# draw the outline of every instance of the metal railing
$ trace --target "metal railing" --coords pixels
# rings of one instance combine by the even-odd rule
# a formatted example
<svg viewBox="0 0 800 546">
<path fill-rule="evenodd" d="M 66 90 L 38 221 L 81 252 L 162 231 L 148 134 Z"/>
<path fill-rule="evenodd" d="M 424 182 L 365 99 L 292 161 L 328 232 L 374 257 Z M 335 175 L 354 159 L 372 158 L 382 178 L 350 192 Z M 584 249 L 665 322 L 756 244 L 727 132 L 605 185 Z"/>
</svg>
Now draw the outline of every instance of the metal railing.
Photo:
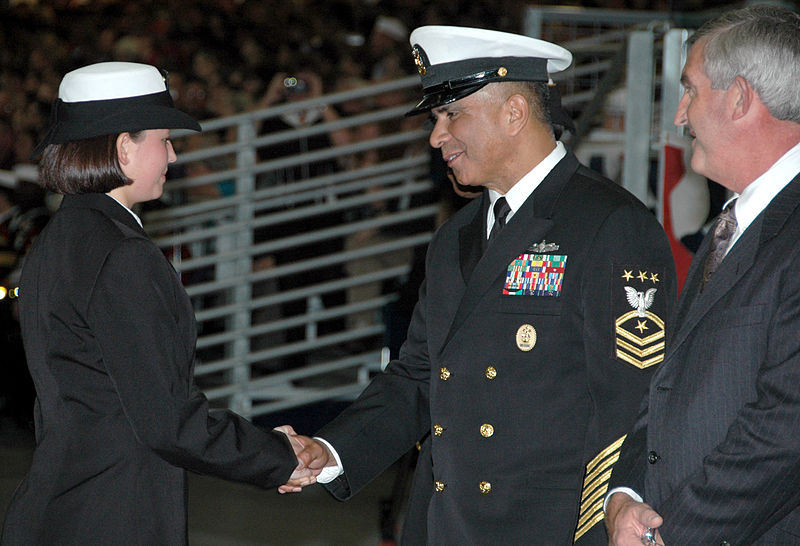
<svg viewBox="0 0 800 546">
<path fill-rule="evenodd" d="M 196 379 L 213 404 L 229 407 L 250 417 L 326 399 L 356 395 L 386 360 L 383 313 L 397 298 L 391 287 L 401 284 L 411 269 L 413 250 L 428 243 L 438 211 L 423 120 L 380 133 L 366 141 L 355 136 L 360 128 L 400 119 L 412 105 L 403 92 L 418 88 L 418 78 L 414 77 L 203 122 L 203 137 L 177 132 L 173 136 L 180 158 L 170 171 L 184 174 L 169 181 L 162 203 L 168 206 L 143 212 L 144 225 L 156 243 L 170 256 L 195 306 L 199 329 Z M 367 103 L 393 94 L 400 103 L 327 121 L 274 130 L 275 121 L 306 111 L 316 115 L 324 108 L 337 108 L 352 101 Z M 358 161 L 369 154 L 380 156 L 380 160 Z M 339 146 L 331 144 L 338 131 Z"/>
</svg>

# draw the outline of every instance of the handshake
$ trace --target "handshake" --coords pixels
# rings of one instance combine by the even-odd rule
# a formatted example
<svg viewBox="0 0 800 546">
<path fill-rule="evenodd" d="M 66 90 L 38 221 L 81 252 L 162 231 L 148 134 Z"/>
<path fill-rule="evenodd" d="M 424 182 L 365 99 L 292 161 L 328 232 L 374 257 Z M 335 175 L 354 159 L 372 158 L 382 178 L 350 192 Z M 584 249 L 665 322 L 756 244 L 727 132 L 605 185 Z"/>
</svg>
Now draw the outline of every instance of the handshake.
<svg viewBox="0 0 800 546">
<path fill-rule="evenodd" d="M 285 425 L 273 429 L 287 435 L 296 456 L 298 464 L 287 483 L 278 487 L 279 494 L 301 492 L 304 487 L 316 483 L 318 477 L 325 467 L 337 467 L 336 459 L 325 444 L 306 436 L 298 435 L 291 426 Z"/>
</svg>

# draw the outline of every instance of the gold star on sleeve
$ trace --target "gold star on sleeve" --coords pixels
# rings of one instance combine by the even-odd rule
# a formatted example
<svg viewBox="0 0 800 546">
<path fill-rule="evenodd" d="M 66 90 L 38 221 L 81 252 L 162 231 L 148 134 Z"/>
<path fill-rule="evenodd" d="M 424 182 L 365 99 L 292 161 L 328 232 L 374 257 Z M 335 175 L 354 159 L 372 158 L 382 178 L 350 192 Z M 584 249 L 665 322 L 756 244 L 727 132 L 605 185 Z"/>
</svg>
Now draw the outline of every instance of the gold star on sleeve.
<svg viewBox="0 0 800 546">
<path fill-rule="evenodd" d="M 635 328 L 639 330 L 642 334 L 644 331 L 649 329 L 646 324 L 646 320 L 640 320 L 642 321 L 637 321 L 637 325 Z"/>
<path fill-rule="evenodd" d="M 657 273 L 652 273 L 650 276 L 650 280 L 655 284 L 660 281 L 660 280 Z"/>
<path fill-rule="evenodd" d="M 630 281 L 632 277 L 633 279 L 632 271 L 624 270 L 624 274 L 622 276 L 626 281 Z"/>
<path fill-rule="evenodd" d="M 637 277 L 640 281 L 645 282 L 647 279 L 647 273 L 646 271 L 644 272 L 640 270 L 639 273 L 639 275 Z"/>
</svg>

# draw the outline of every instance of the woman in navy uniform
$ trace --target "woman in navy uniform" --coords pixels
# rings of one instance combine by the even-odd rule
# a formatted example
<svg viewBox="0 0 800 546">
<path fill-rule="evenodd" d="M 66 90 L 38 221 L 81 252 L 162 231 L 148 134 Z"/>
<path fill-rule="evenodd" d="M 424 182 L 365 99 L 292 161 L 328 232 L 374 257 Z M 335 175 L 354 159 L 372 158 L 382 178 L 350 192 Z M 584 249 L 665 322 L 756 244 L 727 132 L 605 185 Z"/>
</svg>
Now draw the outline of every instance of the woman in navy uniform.
<svg viewBox="0 0 800 546">
<path fill-rule="evenodd" d="M 168 165 L 177 159 L 168 134 L 174 128 L 201 130 L 196 121 L 173 107 L 165 77 L 154 66 L 111 62 L 87 66 L 68 73 L 62 81 L 49 132 L 39 146 L 41 179 L 46 188 L 64 195 L 60 208 L 37 240 L 24 265 L 20 285 L 19 307 L 24 346 L 37 393 L 35 408 L 36 446 L 30 471 L 15 493 L 4 524 L 2 544 L 178 544 L 187 542 L 187 470 L 270 488 L 286 483 L 298 465 L 291 442 L 281 431 L 262 431 L 232 412 L 210 412 L 206 398 L 192 383 L 196 330 L 193 308 L 173 268 L 145 232 L 132 206 L 161 196 Z"/>
</svg>

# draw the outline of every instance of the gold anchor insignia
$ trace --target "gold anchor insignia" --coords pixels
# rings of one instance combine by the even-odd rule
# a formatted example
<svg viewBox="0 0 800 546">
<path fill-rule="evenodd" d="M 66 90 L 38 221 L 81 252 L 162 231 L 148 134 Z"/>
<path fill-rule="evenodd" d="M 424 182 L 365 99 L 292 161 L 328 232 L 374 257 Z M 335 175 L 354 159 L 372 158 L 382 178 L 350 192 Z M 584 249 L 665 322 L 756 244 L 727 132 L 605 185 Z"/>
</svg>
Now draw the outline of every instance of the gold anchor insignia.
<svg viewBox="0 0 800 546">
<path fill-rule="evenodd" d="M 416 45 L 412 51 L 413 56 L 415 64 L 420 75 L 426 75 L 427 69 L 423 61 L 418 47 Z"/>
</svg>

